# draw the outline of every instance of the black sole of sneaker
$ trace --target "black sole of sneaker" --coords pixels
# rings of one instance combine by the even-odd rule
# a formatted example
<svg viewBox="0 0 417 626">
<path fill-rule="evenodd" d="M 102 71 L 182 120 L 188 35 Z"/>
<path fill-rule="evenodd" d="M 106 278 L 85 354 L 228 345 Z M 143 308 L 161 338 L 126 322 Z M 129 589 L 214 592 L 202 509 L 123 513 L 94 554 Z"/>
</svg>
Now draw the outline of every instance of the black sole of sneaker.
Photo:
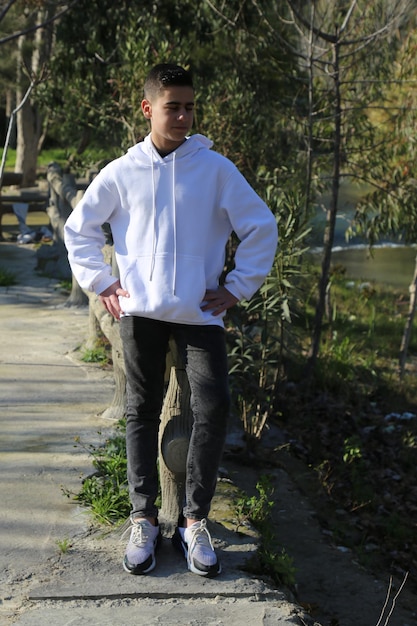
<svg viewBox="0 0 417 626">
<path fill-rule="evenodd" d="M 138 565 L 131 565 L 125 555 L 123 562 L 123 569 L 128 573 L 134 575 L 145 575 L 150 572 L 154 569 L 156 565 L 156 561 L 155 556 L 150 556 L 145 562 Z"/>
<path fill-rule="evenodd" d="M 155 568 L 156 564 L 155 554 L 161 542 L 162 538 L 160 531 L 156 538 L 154 545 L 154 554 L 149 556 L 149 558 L 144 562 L 138 565 L 134 565 L 130 564 L 126 556 L 124 557 L 122 565 L 124 570 L 128 573 L 134 575 L 145 575 L 151 572 Z"/>
</svg>

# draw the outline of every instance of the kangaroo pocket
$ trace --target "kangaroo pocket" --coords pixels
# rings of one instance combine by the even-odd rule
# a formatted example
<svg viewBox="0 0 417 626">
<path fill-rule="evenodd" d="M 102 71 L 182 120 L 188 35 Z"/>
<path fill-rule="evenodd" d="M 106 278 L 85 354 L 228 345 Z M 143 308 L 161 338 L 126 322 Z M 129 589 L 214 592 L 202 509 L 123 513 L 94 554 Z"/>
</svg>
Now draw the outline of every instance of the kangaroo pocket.
<svg viewBox="0 0 417 626">
<path fill-rule="evenodd" d="M 204 323 L 204 317 L 200 309 L 206 290 L 206 285 L 203 258 L 199 257 L 183 255 L 177 257 L 175 266 L 173 254 L 158 254 L 153 258 L 149 255 L 136 257 L 134 261 L 128 268 L 122 280 L 122 284 L 130 294 L 130 298 L 121 298 L 121 306 L 126 314 L 135 314 L 165 320 L 194 323 Z"/>
</svg>

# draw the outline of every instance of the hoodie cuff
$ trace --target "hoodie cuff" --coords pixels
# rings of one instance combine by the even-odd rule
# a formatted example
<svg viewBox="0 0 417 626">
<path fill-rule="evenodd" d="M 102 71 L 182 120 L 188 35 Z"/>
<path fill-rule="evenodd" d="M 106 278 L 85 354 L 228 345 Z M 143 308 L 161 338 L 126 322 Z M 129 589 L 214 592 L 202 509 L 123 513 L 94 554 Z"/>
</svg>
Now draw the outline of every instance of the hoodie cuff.
<svg viewBox="0 0 417 626">
<path fill-rule="evenodd" d="M 119 280 L 118 278 L 111 275 L 103 277 L 101 279 L 95 282 L 91 285 L 90 290 L 96 293 L 96 295 L 99 295 L 108 288 Z"/>
<path fill-rule="evenodd" d="M 233 283 L 229 283 L 225 282 L 224 285 L 224 286 L 234 297 L 238 299 L 238 301 L 242 300 L 243 298 L 242 294 L 239 292 L 235 284 Z"/>
</svg>

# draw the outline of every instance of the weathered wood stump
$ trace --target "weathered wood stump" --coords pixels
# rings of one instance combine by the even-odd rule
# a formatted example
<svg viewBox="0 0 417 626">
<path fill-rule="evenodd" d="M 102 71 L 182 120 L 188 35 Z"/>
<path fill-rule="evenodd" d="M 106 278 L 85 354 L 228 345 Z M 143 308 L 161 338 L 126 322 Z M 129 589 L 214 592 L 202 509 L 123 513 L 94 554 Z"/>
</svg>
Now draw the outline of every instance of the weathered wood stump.
<svg viewBox="0 0 417 626">
<path fill-rule="evenodd" d="M 93 293 L 89 293 L 89 332 L 86 347 L 94 348 L 101 335 L 104 335 L 111 345 L 113 368 L 113 373 L 115 385 L 114 394 L 110 404 L 101 416 L 104 418 L 118 421 L 125 416 L 126 408 L 126 381 L 122 343 L 118 324 L 110 314 L 105 310 L 98 297 Z"/>
<path fill-rule="evenodd" d="M 189 442 L 193 419 L 190 404 L 190 389 L 184 363 L 181 360 L 175 343 L 171 340 L 169 354 L 167 360 L 167 370 L 169 370 L 169 382 L 162 409 L 159 436 L 159 466 L 162 506 L 160 512 L 160 518 L 164 528 L 164 534 L 172 534 L 183 506 L 185 484 L 186 464 Z"/>
<path fill-rule="evenodd" d="M 64 173 L 60 165 L 56 163 L 49 163 L 47 173 L 47 179 L 49 186 L 49 204 L 45 210 L 49 217 L 53 235 L 53 245 L 41 246 L 37 252 L 38 268 L 53 277 L 66 279 L 72 277 L 64 241 L 64 225 L 71 212 L 82 196 L 83 192 L 78 190 L 74 176 L 69 173 Z M 72 290 L 65 306 L 86 306 L 88 302 L 86 295 L 73 278 Z"/>
</svg>

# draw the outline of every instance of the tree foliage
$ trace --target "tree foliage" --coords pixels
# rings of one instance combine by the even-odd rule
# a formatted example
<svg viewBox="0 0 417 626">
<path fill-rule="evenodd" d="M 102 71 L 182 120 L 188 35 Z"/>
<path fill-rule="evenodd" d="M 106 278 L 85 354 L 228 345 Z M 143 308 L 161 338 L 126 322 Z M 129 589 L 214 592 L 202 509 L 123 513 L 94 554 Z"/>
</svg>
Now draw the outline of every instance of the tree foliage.
<svg viewBox="0 0 417 626">
<path fill-rule="evenodd" d="M 415 54 L 417 47 L 417 34 L 415 20 L 406 35 L 397 42 L 398 52 L 392 62 L 392 72 L 389 80 L 384 83 L 381 93 L 380 107 L 371 113 L 370 118 L 379 141 L 378 151 L 374 159 L 371 180 L 372 186 L 370 192 L 357 207 L 356 224 L 356 232 L 365 234 L 371 243 L 375 243 L 379 238 L 386 236 L 406 242 L 415 242 L 417 237 L 417 215 L 416 211 L 417 201 L 417 176 L 415 168 L 416 152 L 415 130 L 417 122 L 417 77 L 415 65 Z"/>
<path fill-rule="evenodd" d="M 262 21 L 251 3 L 227 3 L 228 18 L 218 15 L 207 3 L 158 1 L 149 5 L 137 5 L 127 1 L 119 3 L 80 0 L 76 14 L 71 13 L 60 21 L 51 68 L 51 79 L 42 91 L 42 103 L 50 112 L 50 134 L 58 140 L 78 145 L 79 153 L 91 142 L 107 145 L 107 149 L 124 149 L 148 132 L 140 107 L 143 80 L 149 68 L 157 62 L 174 61 L 192 69 L 195 79 L 198 101 L 195 130 L 209 134 L 223 154 L 231 157 L 254 183 L 259 165 L 280 168 L 282 152 L 290 155 L 291 134 L 281 111 L 288 110 L 294 97 L 291 76 L 296 69 L 290 54 L 281 54 L 275 34 L 264 30 Z"/>
<path fill-rule="evenodd" d="M 273 208 L 283 225 L 295 218 L 296 227 L 289 229 L 302 250 L 304 245 L 298 238 L 317 204 L 319 196 L 325 191 L 331 197 L 323 243 L 328 255 L 324 258 L 313 341 L 312 356 L 318 355 L 329 276 L 334 224 L 338 209 L 340 181 L 348 179 L 372 190 L 360 208 L 356 227 L 373 241 L 383 233 L 400 233 L 407 239 L 414 237 L 415 190 L 413 169 L 414 149 L 413 132 L 415 119 L 414 66 L 416 1 L 394 0 L 340 0 L 336 2 L 288 0 L 207 0 L 198 4 L 193 0 L 155 0 L 151 3 L 113 2 L 106 0 L 78 0 L 71 3 L 11 0 L 0 15 L 3 31 L 0 38 L 11 52 L 19 30 L 33 32 L 29 17 L 50 6 L 60 19 L 51 23 L 46 16 L 42 27 L 52 28 L 54 45 L 48 67 L 48 79 L 36 88 L 35 103 L 47 120 L 47 140 L 67 147 L 73 166 L 89 164 L 83 154 L 88 147 L 100 148 L 105 160 L 119 154 L 149 131 L 141 112 L 142 84 L 148 69 L 157 62 L 175 61 L 193 70 L 197 96 L 195 131 L 209 135 L 218 150 L 230 157 Z M 297 199 L 297 207 L 278 209 L 280 194 Z M 12 82 L 11 66 L 5 65 L 0 70 Z"/>
<path fill-rule="evenodd" d="M 390 72 L 389 62 L 395 52 L 395 36 L 399 28 L 410 20 L 411 12 L 409 4 L 399 0 L 386 3 L 381 1 L 370 3 L 353 0 L 335 3 L 317 2 L 302 3 L 295 0 L 288 0 L 291 26 L 300 34 L 298 47 L 301 67 L 308 89 L 308 112 L 305 118 L 307 158 L 306 186 L 310 200 L 313 177 L 320 179 L 328 189 L 330 198 L 326 211 L 321 271 L 307 374 L 311 374 L 315 366 L 319 350 L 328 293 L 336 220 L 338 214 L 340 181 L 343 177 L 362 182 L 372 180 L 372 171 L 379 156 L 377 150 L 381 140 L 370 118 L 370 113 L 375 105 L 380 103 L 382 90 Z"/>
</svg>

